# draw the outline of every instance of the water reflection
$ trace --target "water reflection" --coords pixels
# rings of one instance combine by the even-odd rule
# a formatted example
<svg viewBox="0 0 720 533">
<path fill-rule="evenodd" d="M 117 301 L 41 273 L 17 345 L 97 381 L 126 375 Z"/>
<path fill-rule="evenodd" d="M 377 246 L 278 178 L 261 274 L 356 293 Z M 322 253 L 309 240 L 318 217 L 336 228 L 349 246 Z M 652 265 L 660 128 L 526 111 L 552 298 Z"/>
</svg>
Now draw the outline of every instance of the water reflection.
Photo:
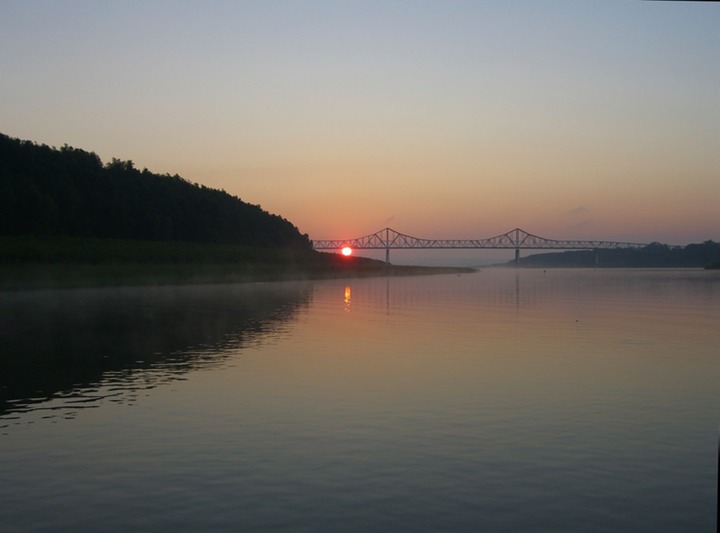
<svg viewBox="0 0 720 533">
<path fill-rule="evenodd" d="M 79 410 L 98 406 L 101 401 L 134 402 L 143 391 L 173 380 L 182 379 L 190 371 L 221 364 L 238 348 L 252 345 L 270 333 L 277 335 L 309 300 L 311 286 L 307 284 L 255 284 L 251 285 L 138 288 L 6 293 L 0 295 L 0 417 L 6 420 L 19 418 L 22 413 L 45 411 L 44 417 L 74 417 Z"/>
<path fill-rule="evenodd" d="M 346 285 L 344 291 L 344 310 L 347 312 L 351 311 L 350 310 L 351 302 L 352 291 L 350 285 Z"/>
<path fill-rule="evenodd" d="M 624 270 L 606 271 L 587 270 L 573 271 L 572 277 L 564 270 L 549 271 L 526 269 L 488 269 L 475 274 L 442 276 L 442 286 L 427 283 L 426 277 L 393 277 L 369 279 L 332 287 L 337 299 L 340 291 L 346 309 L 352 304 L 355 310 L 368 307 L 389 315 L 401 310 L 420 309 L 435 302 L 439 298 L 448 303 L 450 309 L 493 309 L 498 308 L 530 311 L 548 307 L 563 307 L 570 304 L 590 309 L 598 296 L 608 299 L 606 305 L 615 305 L 616 301 L 628 299 L 640 308 L 646 301 L 678 298 L 677 305 L 683 305 L 687 301 L 713 302 L 720 289 L 715 277 L 702 270 L 661 270 L 632 272 Z M 577 301 L 578 295 L 584 295 L 588 299 Z"/>
<path fill-rule="evenodd" d="M 23 327 L 26 335 L 53 335 L 74 350 L 84 350 L 78 334 L 96 342 L 86 356 L 124 351 L 112 344 L 143 346 L 126 365 L 122 361 L 80 383 L 72 376 L 45 401 L 32 403 L 33 388 L 18 396 L 33 413 L 8 412 L 0 422 L 0 523 L 7 531 L 97 531 L 112 523 L 114 529 L 141 531 L 189 530 L 300 531 L 714 531 L 716 483 L 720 279 L 712 272 L 486 270 L 472 275 L 317 281 L 311 289 L 293 285 L 277 292 L 245 292 L 233 287 L 116 295 L 107 291 L 80 298 L 76 292 L 57 293 L 43 305 L 8 301 L 0 294 L 1 328 Z M 48 326 L 34 314 L 41 311 L 72 330 L 72 335 Z M 102 405 L 67 424 L 60 419 L 87 405 Z M 27 343 L 46 345 L 45 359 L 58 352 L 50 340 L 29 339 Z M 83 333 L 86 324 L 113 337 L 102 345 L 100 333 Z M 161 379 L 183 379 L 148 392 Z M 29 425 L 44 416 L 57 417 L 49 423 Z M 112 331 L 116 321 L 122 324 L 123 335 Z M 157 317 L 172 316 L 166 328 Z M 3 319 L 13 311 L 12 325 Z"/>
</svg>

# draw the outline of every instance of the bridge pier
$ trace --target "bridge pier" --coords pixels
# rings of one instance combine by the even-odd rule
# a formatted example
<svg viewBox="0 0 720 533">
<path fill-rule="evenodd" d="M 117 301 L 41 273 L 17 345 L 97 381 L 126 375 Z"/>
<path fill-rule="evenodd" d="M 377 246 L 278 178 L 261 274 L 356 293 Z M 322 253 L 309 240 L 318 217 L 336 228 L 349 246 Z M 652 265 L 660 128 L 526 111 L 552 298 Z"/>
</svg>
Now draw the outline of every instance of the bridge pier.
<svg viewBox="0 0 720 533">
<path fill-rule="evenodd" d="M 519 248 L 516 248 L 515 251 L 515 265 L 516 267 L 519 266 L 519 262 L 520 252 Z"/>
<path fill-rule="evenodd" d="M 386 264 L 390 264 L 390 248 L 387 248 L 386 246 L 385 252 L 386 250 L 385 259 Z"/>
</svg>

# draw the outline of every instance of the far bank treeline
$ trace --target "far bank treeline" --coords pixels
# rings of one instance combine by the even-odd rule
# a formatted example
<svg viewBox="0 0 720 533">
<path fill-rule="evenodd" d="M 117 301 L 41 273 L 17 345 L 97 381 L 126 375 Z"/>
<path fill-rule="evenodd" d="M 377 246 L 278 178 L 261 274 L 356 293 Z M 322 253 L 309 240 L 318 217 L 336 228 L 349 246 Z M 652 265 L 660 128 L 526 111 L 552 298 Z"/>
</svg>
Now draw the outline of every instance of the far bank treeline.
<svg viewBox="0 0 720 533">
<path fill-rule="evenodd" d="M 0 133 L 0 235 L 25 235 L 124 239 L 148 241 L 170 241 L 304 249 L 311 249 L 311 241 L 289 221 L 222 191 L 191 183 L 177 175 L 161 175 L 135 168 L 132 162 L 115 159 L 104 165 L 96 154 L 67 146 L 58 149 L 12 138 Z"/>
<path fill-rule="evenodd" d="M 720 268 L 720 243 L 709 240 L 702 243 L 692 244 L 684 246 L 670 246 L 658 243 L 653 243 L 641 248 L 633 249 L 605 249 L 599 250 L 569 251 L 558 253 L 546 253 L 534 254 L 520 259 L 519 266 L 541 268 L 697 268 Z"/>
</svg>

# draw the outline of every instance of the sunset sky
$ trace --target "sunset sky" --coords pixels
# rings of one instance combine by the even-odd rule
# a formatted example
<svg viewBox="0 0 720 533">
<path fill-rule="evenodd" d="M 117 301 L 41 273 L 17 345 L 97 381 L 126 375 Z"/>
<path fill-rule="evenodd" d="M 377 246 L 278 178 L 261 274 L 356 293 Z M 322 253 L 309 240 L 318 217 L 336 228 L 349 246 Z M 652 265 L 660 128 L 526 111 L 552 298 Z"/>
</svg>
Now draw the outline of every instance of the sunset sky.
<svg viewBox="0 0 720 533">
<path fill-rule="evenodd" d="M 115 2 L 0 0 L 0 133 L 59 147 L 65 144 L 95 152 L 106 162 L 113 156 L 158 173 L 180 174 L 186 179 L 226 191 L 288 219 L 313 239 L 357 237 L 387 227 L 425 238 L 486 238 L 518 227 L 546 237 L 687 243 L 720 238 L 720 4 L 701 2 L 649 2 L 637 0 L 555 1 L 235 1 L 193 2 L 144 0 Z"/>
</svg>

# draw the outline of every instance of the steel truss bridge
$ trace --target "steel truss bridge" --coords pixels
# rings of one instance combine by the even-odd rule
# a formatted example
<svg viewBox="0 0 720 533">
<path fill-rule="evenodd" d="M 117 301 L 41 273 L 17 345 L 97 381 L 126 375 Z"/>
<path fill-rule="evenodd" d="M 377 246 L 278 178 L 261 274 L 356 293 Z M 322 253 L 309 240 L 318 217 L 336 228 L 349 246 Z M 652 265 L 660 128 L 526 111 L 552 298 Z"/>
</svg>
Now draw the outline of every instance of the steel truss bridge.
<svg viewBox="0 0 720 533">
<path fill-rule="evenodd" d="M 500 235 L 483 239 L 427 239 L 410 236 L 387 227 L 377 232 L 353 239 L 337 240 L 313 240 L 313 247 L 317 250 L 338 250 L 348 247 L 355 249 L 384 249 L 386 253 L 386 262 L 389 262 L 389 254 L 392 249 L 514 249 L 516 263 L 521 249 L 589 250 L 610 249 L 628 249 L 646 247 L 647 243 L 639 243 L 593 240 L 560 240 L 550 239 L 529 233 L 519 227 Z"/>
</svg>

